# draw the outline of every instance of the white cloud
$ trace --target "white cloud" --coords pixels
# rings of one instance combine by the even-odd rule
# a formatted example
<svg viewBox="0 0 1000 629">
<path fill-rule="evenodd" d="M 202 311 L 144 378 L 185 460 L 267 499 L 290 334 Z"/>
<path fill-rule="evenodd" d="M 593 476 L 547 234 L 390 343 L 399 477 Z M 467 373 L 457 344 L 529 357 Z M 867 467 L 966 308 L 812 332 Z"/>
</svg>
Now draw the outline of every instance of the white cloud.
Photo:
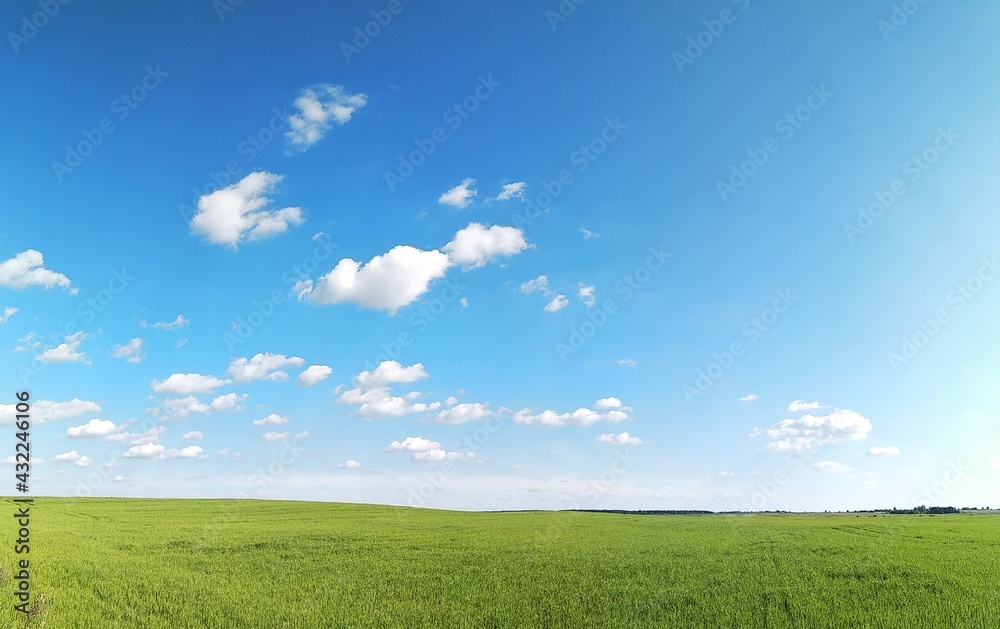
<svg viewBox="0 0 1000 629">
<path fill-rule="evenodd" d="M 124 359 L 128 362 L 135 364 L 140 363 L 143 357 L 142 349 L 143 339 L 137 337 L 132 339 L 127 343 L 123 345 L 114 345 L 112 357 L 117 358 Z"/>
<path fill-rule="evenodd" d="M 846 409 L 838 409 L 826 415 L 818 416 L 807 414 L 795 419 L 785 419 L 765 431 L 771 442 L 766 445 L 767 449 L 778 451 L 813 451 L 824 445 L 840 443 L 844 441 L 864 439 L 873 428 L 869 419 L 854 411 Z"/>
<path fill-rule="evenodd" d="M 303 222 L 301 209 L 297 207 L 287 207 L 279 209 L 269 209 L 272 200 L 266 196 L 284 177 L 263 171 L 256 171 L 249 174 L 239 182 L 200 197 L 198 203 L 198 212 L 190 221 L 191 232 L 200 234 L 210 243 L 231 246 L 234 250 L 240 242 L 262 239 L 286 231 L 289 225 L 297 225 Z"/>
<path fill-rule="evenodd" d="M 337 468 L 342 469 L 350 469 L 359 468 L 362 466 L 361 463 L 355 460 L 348 460 L 344 462 L 337 465 Z"/>
<path fill-rule="evenodd" d="M 450 264 L 448 255 L 436 250 L 426 251 L 405 245 L 398 245 L 383 255 L 376 255 L 366 265 L 349 258 L 341 260 L 327 275 L 320 277 L 314 286 L 312 280 L 298 282 L 294 289 L 300 300 L 321 304 L 351 302 L 365 308 L 386 310 L 393 312 L 413 302 L 426 292 L 433 280 L 444 277 Z"/>
<path fill-rule="evenodd" d="M 548 312 L 556 312 L 568 305 L 569 301 L 565 295 L 560 294 L 554 297 L 543 309 Z"/>
<path fill-rule="evenodd" d="M 93 459 L 85 456 L 81 456 L 76 450 L 72 450 L 72 451 L 55 456 L 52 460 L 55 462 L 70 462 L 79 467 L 87 467 L 93 463 Z"/>
<path fill-rule="evenodd" d="M 631 408 L 623 405 L 617 398 L 610 397 L 602 399 L 595 403 L 595 407 L 606 411 L 602 413 L 588 408 L 580 408 L 572 412 L 556 413 L 550 409 L 534 415 L 531 409 L 524 409 L 514 414 L 514 422 L 519 424 L 558 427 L 569 425 L 587 426 L 602 421 L 615 423 L 629 419 Z"/>
<path fill-rule="evenodd" d="M 284 367 L 298 367 L 305 364 L 305 360 L 299 357 L 288 357 L 278 354 L 265 354 L 259 353 L 250 358 L 238 358 L 231 361 L 227 371 L 235 383 L 243 383 L 256 380 L 283 381 L 288 380 L 288 374 L 280 369 Z"/>
<path fill-rule="evenodd" d="M 57 286 L 67 289 L 71 286 L 71 282 L 67 276 L 44 268 L 43 254 L 36 250 L 30 249 L 16 255 L 12 258 L 0 263 L 0 286 L 21 289 L 33 286 L 40 286 L 48 289 Z"/>
<path fill-rule="evenodd" d="M 365 93 L 350 94 L 341 85 L 319 84 L 302 90 L 295 102 L 299 112 L 290 116 L 288 122 L 290 129 L 284 136 L 287 144 L 300 152 L 306 151 L 321 140 L 334 123 L 342 126 L 350 120 L 354 113 L 365 106 L 367 102 Z"/>
<path fill-rule="evenodd" d="M 75 417 L 87 413 L 101 412 L 101 408 L 96 402 L 74 399 L 68 402 L 55 402 L 48 400 L 41 400 L 35 403 L 32 410 L 32 420 L 35 424 Z M 15 423 L 16 409 L 15 404 L 0 404 L 0 424 Z"/>
<path fill-rule="evenodd" d="M 229 393 L 224 395 L 217 396 L 208 404 L 201 402 L 195 395 L 176 398 L 170 398 L 164 399 L 160 407 L 154 407 L 149 410 L 151 414 L 164 420 L 183 419 L 194 413 L 204 414 L 212 412 L 239 412 L 245 409 L 241 404 L 244 400 L 248 398 L 248 394 Z"/>
<path fill-rule="evenodd" d="M 631 358 L 623 358 L 625 359 L 620 359 L 616 361 L 617 365 L 630 368 L 635 366 L 639 363 L 637 361 Z"/>
<path fill-rule="evenodd" d="M 363 388 L 370 388 L 399 383 L 410 383 L 430 377 L 422 363 L 416 363 L 405 368 L 396 360 L 382 361 L 373 371 L 361 371 L 355 378 L 356 385 Z"/>
<path fill-rule="evenodd" d="M 472 199 L 477 195 L 477 191 L 474 187 L 475 181 L 470 178 L 466 178 L 458 185 L 444 193 L 439 197 L 438 202 L 443 205 L 448 205 L 459 208 L 465 208 L 470 204 Z"/>
<path fill-rule="evenodd" d="M 204 436 L 203 432 L 199 431 L 189 431 L 182 436 L 182 440 L 203 440 Z"/>
<path fill-rule="evenodd" d="M 641 445 L 646 442 L 639 438 L 631 435 L 627 432 L 623 432 L 616 435 L 612 433 L 607 434 L 603 434 L 598 437 L 598 442 L 609 443 L 617 445 Z"/>
<path fill-rule="evenodd" d="M 333 371 L 331 367 L 324 365 L 311 365 L 296 378 L 296 383 L 302 386 L 308 387 L 313 386 L 326 379 Z"/>
<path fill-rule="evenodd" d="M 84 332 L 76 332 L 65 337 L 65 342 L 53 348 L 48 349 L 44 351 L 36 358 L 42 362 L 48 363 L 67 362 L 81 362 L 87 364 L 91 364 L 84 353 L 78 351 L 80 343 L 88 337 Z"/>
<path fill-rule="evenodd" d="M 148 443 L 131 447 L 122 456 L 126 458 L 151 459 L 162 460 L 185 458 L 202 458 L 203 449 L 200 446 L 194 445 L 179 449 L 167 449 L 161 444 Z"/>
<path fill-rule="evenodd" d="M 829 473 L 844 473 L 853 471 L 852 467 L 833 461 L 823 461 L 815 464 L 812 468 Z"/>
<path fill-rule="evenodd" d="M 601 410 L 622 408 L 623 406 L 621 400 L 615 397 L 608 397 L 597 400 L 594 405 L 594 407 Z"/>
<path fill-rule="evenodd" d="M 275 413 L 273 413 L 261 419 L 254 420 L 251 425 L 258 426 L 280 425 L 287 424 L 289 420 L 287 418 Z"/>
<path fill-rule="evenodd" d="M 475 454 L 471 452 L 449 452 L 444 450 L 440 443 L 421 437 L 407 437 L 403 442 L 393 441 L 385 451 L 392 452 L 410 452 L 412 460 L 416 462 L 428 462 L 450 460 L 466 460 L 475 458 Z"/>
<path fill-rule="evenodd" d="M 339 401 L 343 403 L 360 405 L 357 412 L 358 416 L 368 419 L 392 417 L 401 417 L 409 414 L 420 413 L 436 410 L 441 406 L 440 402 L 426 403 L 412 401 L 421 395 L 419 392 L 412 392 L 404 397 L 391 395 L 387 387 L 379 387 L 367 390 L 357 388 L 346 391 L 340 396 Z"/>
<path fill-rule="evenodd" d="M 0 325 L 10 319 L 10 317 L 18 312 L 19 308 L 9 307 L 5 307 L 2 314 L 0 314 Z"/>
<path fill-rule="evenodd" d="M 153 380 L 151 384 L 154 391 L 161 393 L 184 395 L 195 393 L 209 393 L 221 386 L 232 384 L 230 380 L 222 380 L 213 376 L 194 373 L 183 374 L 175 372 L 163 381 Z"/>
<path fill-rule="evenodd" d="M 740 398 L 739 397 L 739 401 L 745 402 L 750 401 L 754 401 L 759 399 L 759 396 L 756 394 L 749 394 Z"/>
<path fill-rule="evenodd" d="M 291 434 L 287 432 L 280 432 L 267 432 L 262 435 L 262 438 L 266 441 L 283 441 L 289 439 L 291 436 Z"/>
<path fill-rule="evenodd" d="M 581 282 L 579 283 L 578 298 L 583 301 L 588 308 L 592 308 L 596 303 L 595 285 L 588 286 Z"/>
<path fill-rule="evenodd" d="M 74 438 L 84 437 L 101 436 L 110 434 L 116 430 L 116 425 L 112 421 L 95 418 L 85 424 L 68 428 L 67 435 Z"/>
<path fill-rule="evenodd" d="M 523 231 L 513 227 L 496 225 L 488 228 L 481 223 L 472 223 L 456 233 L 454 239 L 443 248 L 452 264 L 461 265 L 466 269 L 481 267 L 499 257 L 514 255 L 529 247 L 525 240 Z"/>
<path fill-rule="evenodd" d="M 599 236 L 599 234 L 588 229 L 580 227 L 580 231 L 582 234 L 584 239 L 588 239 Z"/>
<path fill-rule="evenodd" d="M 436 449 L 441 449 L 441 444 L 422 437 L 407 437 L 402 442 L 398 441 L 393 441 L 386 449 L 387 452 L 405 451 L 412 452 L 423 452 Z"/>
<path fill-rule="evenodd" d="M 459 424 L 482 419 L 492 416 L 495 413 L 489 409 L 487 403 L 464 403 L 455 405 L 451 408 L 439 412 L 437 418 L 438 423 L 449 424 Z"/>
<path fill-rule="evenodd" d="M 882 446 L 880 447 L 873 447 L 864 452 L 865 455 L 874 456 L 897 456 L 901 453 L 899 448 L 895 446 Z"/>
<path fill-rule="evenodd" d="M 806 402 L 801 400 L 797 400 L 790 403 L 787 409 L 789 412 L 796 413 L 805 410 L 810 410 L 819 408 L 822 406 L 817 402 Z"/>
<path fill-rule="evenodd" d="M 522 293 L 529 293 L 537 291 L 540 291 L 547 295 L 552 294 L 548 287 L 548 278 L 545 274 L 523 283 L 519 286 Z"/>
<path fill-rule="evenodd" d="M 140 327 L 145 328 L 151 328 L 163 331 L 171 331 L 183 328 L 189 325 L 191 322 L 182 315 L 178 315 L 172 322 L 155 322 L 151 324 L 148 323 L 144 320 L 140 322 Z"/>
<path fill-rule="evenodd" d="M 501 193 L 497 196 L 497 200 L 507 200 L 515 197 L 519 199 L 523 199 L 524 193 L 526 186 L 526 182 L 516 182 L 503 185 Z"/>
</svg>

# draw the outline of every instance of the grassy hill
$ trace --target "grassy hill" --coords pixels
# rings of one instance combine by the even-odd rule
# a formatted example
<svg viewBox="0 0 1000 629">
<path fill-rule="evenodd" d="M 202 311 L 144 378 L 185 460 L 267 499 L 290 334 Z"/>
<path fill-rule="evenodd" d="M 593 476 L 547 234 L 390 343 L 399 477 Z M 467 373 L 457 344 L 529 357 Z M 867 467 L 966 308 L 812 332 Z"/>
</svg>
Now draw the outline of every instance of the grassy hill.
<svg viewBox="0 0 1000 629">
<path fill-rule="evenodd" d="M 31 510 L 32 595 L 42 608 L 30 626 L 65 627 L 597 627 L 995 627 L 1000 613 L 1000 516 L 967 514 L 942 516 L 758 515 L 651 516 L 566 512 L 470 513 L 345 504 L 255 501 L 37 498 Z M 14 544 L 13 503 L 2 498 L 5 538 L 0 566 L 0 626 L 28 626 L 13 606 Z"/>
</svg>

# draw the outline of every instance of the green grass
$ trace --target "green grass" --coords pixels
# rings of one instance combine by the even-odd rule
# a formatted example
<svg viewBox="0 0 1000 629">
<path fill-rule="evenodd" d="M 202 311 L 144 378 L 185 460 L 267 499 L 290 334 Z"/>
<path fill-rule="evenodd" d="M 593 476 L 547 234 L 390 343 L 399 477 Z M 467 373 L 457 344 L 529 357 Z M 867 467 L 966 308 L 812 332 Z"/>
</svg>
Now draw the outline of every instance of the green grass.
<svg viewBox="0 0 1000 629">
<path fill-rule="evenodd" d="M 290 502 L 38 498 L 32 508 L 32 593 L 44 593 L 45 609 L 30 625 L 58 628 L 226 627 L 991 627 L 1000 625 L 1000 516 L 982 515 L 857 517 L 853 515 L 681 516 L 637 516 L 588 513 L 468 513 L 357 505 Z M 13 611 L 13 503 L 0 499 L 0 522 L 7 520 L 0 585 L 0 626 L 27 626 L 21 614 Z"/>
</svg>

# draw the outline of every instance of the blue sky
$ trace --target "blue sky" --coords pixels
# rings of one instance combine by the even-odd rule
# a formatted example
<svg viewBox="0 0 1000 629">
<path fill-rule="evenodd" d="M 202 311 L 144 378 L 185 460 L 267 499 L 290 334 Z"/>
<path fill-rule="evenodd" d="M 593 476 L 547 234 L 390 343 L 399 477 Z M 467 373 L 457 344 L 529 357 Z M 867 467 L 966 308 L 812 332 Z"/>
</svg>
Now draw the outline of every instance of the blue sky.
<svg viewBox="0 0 1000 629">
<path fill-rule="evenodd" d="M 757 3 L 454 3 L 432 7 L 400 0 L 331 8 L 327 3 L 179 2 L 157 7 L 20 1 L 0 8 L 8 45 L 0 57 L 9 95 L 0 101 L 6 141 L 0 164 L 6 197 L 0 225 L 0 369 L 9 385 L 0 420 L 13 431 L 13 391 L 29 390 L 34 406 L 32 492 L 44 495 L 243 497 L 371 502 L 465 509 L 544 508 L 848 509 L 921 504 L 999 504 L 997 343 L 998 161 L 996 5 L 878 2 L 864 7 Z"/>
</svg>

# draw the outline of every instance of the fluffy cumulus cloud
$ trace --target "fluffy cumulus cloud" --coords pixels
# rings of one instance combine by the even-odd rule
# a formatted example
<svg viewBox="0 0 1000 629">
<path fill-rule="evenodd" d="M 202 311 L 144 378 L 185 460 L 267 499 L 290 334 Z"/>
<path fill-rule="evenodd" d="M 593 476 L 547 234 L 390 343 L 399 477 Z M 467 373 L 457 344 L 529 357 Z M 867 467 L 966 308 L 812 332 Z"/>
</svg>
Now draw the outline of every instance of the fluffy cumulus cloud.
<svg viewBox="0 0 1000 629">
<path fill-rule="evenodd" d="M 844 473 L 853 471 L 852 467 L 833 461 L 823 461 L 815 464 L 813 468 L 817 470 L 829 473 Z"/>
<path fill-rule="evenodd" d="M 57 286 L 66 289 L 70 288 L 71 282 L 67 276 L 45 268 L 43 256 L 38 250 L 29 249 L 16 255 L 12 258 L 0 263 L 0 286 L 18 289 L 38 286 L 46 289 L 50 289 Z"/>
<path fill-rule="evenodd" d="M 806 402 L 802 400 L 797 400 L 790 403 L 787 409 L 789 412 L 794 413 L 821 408 L 821 404 L 817 402 Z"/>
<path fill-rule="evenodd" d="M 460 424 L 483 419 L 493 416 L 495 412 L 488 408 L 488 403 L 461 403 L 453 406 L 445 410 L 439 411 L 436 422 L 446 424 Z"/>
<path fill-rule="evenodd" d="M 440 443 L 421 437 L 408 437 L 402 441 L 393 441 L 385 450 L 389 452 L 411 452 L 411 459 L 415 462 L 433 462 L 451 460 L 470 460 L 475 458 L 475 454 L 471 452 L 463 452 L 447 451 L 443 449 Z"/>
<path fill-rule="evenodd" d="M 289 131 L 284 134 L 287 145 L 296 151 L 304 152 L 320 141 L 334 124 L 345 125 L 357 111 L 367 104 L 366 94 L 351 94 L 340 85 L 318 84 L 303 90 L 295 102 L 298 112 L 288 118 Z"/>
<path fill-rule="evenodd" d="M 311 365 L 296 378 L 296 383 L 301 386 L 309 387 L 314 386 L 328 377 L 333 371 L 331 367 L 324 365 Z"/>
<path fill-rule="evenodd" d="M 532 425 L 541 425 L 553 427 L 561 427 L 569 425 L 587 426 L 599 422 L 605 422 L 616 423 L 630 419 L 629 412 L 633 409 L 622 404 L 618 398 L 610 397 L 599 400 L 594 404 L 595 410 L 588 408 L 580 408 L 572 412 L 557 413 L 548 409 L 535 415 L 530 409 L 524 409 L 514 414 L 514 422 L 519 424 Z"/>
<path fill-rule="evenodd" d="M 66 402 L 56 402 L 48 400 L 40 400 L 34 403 L 32 410 L 32 422 L 37 424 L 69 418 L 77 417 L 86 413 L 94 413 L 102 411 L 100 405 L 94 402 L 74 398 L 73 400 Z M 15 422 L 16 404 L 0 404 L 0 424 L 9 424 Z"/>
<path fill-rule="evenodd" d="M 287 367 L 299 367 L 305 363 L 304 359 L 297 357 L 289 357 L 279 354 L 271 354 L 256 354 L 251 359 L 239 358 L 232 360 L 226 373 L 233 378 L 234 383 L 244 383 L 257 380 L 280 381 L 286 381 L 289 376 L 282 368 Z"/>
<path fill-rule="evenodd" d="M 203 440 L 204 436 L 203 432 L 199 431 L 189 431 L 182 436 L 182 440 Z"/>
<path fill-rule="evenodd" d="M 555 296 L 543 309 L 544 311 L 551 312 L 556 312 L 567 306 L 570 303 L 568 299 L 565 295 L 560 294 Z"/>
<path fill-rule="evenodd" d="M 857 412 L 847 409 L 837 409 L 825 415 L 816 415 L 806 414 L 794 419 L 785 419 L 763 432 L 771 441 L 767 444 L 766 448 L 775 451 L 795 451 L 804 452 L 813 451 L 824 445 L 841 443 L 845 441 L 865 439 L 873 428 L 870 420 Z"/>
<path fill-rule="evenodd" d="M 342 259 L 327 275 L 320 277 L 314 286 L 312 280 L 301 281 L 294 287 L 299 299 L 319 304 L 329 304 L 351 302 L 365 308 L 383 310 L 393 312 L 413 302 L 427 291 L 431 282 L 444 277 L 450 265 L 448 255 L 437 250 L 425 251 L 406 245 L 399 245 L 382 255 L 377 255 L 365 264 L 348 258 Z"/>
<path fill-rule="evenodd" d="M 901 452 L 899 448 L 895 446 L 877 446 L 868 449 L 864 454 L 870 456 L 898 456 Z"/>
<path fill-rule="evenodd" d="M 12 316 L 18 312 L 19 308 L 9 307 L 5 307 L 0 315 L 0 324 L 5 323 Z"/>
<path fill-rule="evenodd" d="M 447 205 L 459 208 L 465 208 L 471 203 L 473 198 L 478 194 L 474 186 L 475 182 L 472 178 L 467 178 L 458 185 L 442 194 L 437 201 L 443 205 Z"/>
<path fill-rule="evenodd" d="M 422 364 L 418 363 L 406 367 L 395 361 L 384 361 L 373 370 L 362 371 L 354 378 L 355 388 L 343 392 L 337 400 L 345 404 L 358 405 L 357 415 L 367 419 L 397 417 L 436 410 L 442 406 L 440 402 L 426 403 L 417 401 L 423 396 L 420 392 L 414 391 L 402 396 L 393 395 L 390 387 L 394 384 L 411 383 L 429 376 Z"/>
<path fill-rule="evenodd" d="M 759 396 L 756 394 L 752 394 L 752 393 L 747 395 L 740 398 L 739 397 L 739 401 L 744 402 L 754 401 L 759 399 Z"/>
<path fill-rule="evenodd" d="M 153 380 L 151 384 L 154 392 L 179 395 L 186 395 L 194 393 L 208 393 L 224 385 L 231 384 L 231 380 L 223 380 L 210 375 L 204 375 L 196 373 L 175 373 L 162 381 Z"/>
<path fill-rule="evenodd" d="M 272 442 L 275 441 L 283 441 L 287 440 L 293 436 L 289 432 L 277 432 L 271 431 L 269 432 L 265 432 L 262 436 L 263 440 Z"/>
<path fill-rule="evenodd" d="M 456 233 L 454 239 L 443 248 L 453 265 L 460 265 L 467 269 L 481 267 L 502 256 L 516 255 L 528 247 L 523 231 L 514 227 L 497 225 L 489 227 L 479 223 L 472 223 Z"/>
<path fill-rule="evenodd" d="M 444 247 L 444 251 L 419 249 L 408 245 L 399 245 L 365 263 L 349 258 L 341 259 L 330 272 L 316 280 L 308 279 L 301 280 L 292 288 L 299 300 L 324 305 L 339 303 L 354 303 L 364 308 L 384 310 L 394 313 L 399 309 L 412 303 L 428 291 L 431 283 L 444 277 L 452 266 L 460 265 L 467 269 L 483 266 L 499 257 L 513 255 L 528 247 L 521 230 L 512 227 L 494 226 L 489 228 L 475 222 L 457 232 L 453 240 Z"/>
<path fill-rule="evenodd" d="M 216 412 L 239 412 L 246 409 L 241 403 L 249 396 L 246 394 L 229 393 L 215 397 L 208 403 L 203 402 L 193 395 L 182 397 L 164 399 L 159 407 L 153 407 L 148 411 L 152 416 L 164 420 L 183 419 L 192 414 L 206 414 Z"/>
<path fill-rule="evenodd" d="M 394 360 L 382 361 L 374 370 L 361 371 L 355 378 L 355 382 L 359 387 L 368 388 L 400 383 L 410 383 L 427 378 L 429 374 L 420 362 L 407 367 Z"/>
<path fill-rule="evenodd" d="M 597 441 L 601 443 L 608 443 L 616 445 L 641 445 L 645 442 L 638 437 L 631 435 L 627 432 L 623 432 L 616 435 L 612 433 L 603 434 L 598 437 Z"/>
<path fill-rule="evenodd" d="M 190 222 L 191 231 L 200 235 L 213 244 L 226 245 L 235 249 L 241 242 L 257 240 L 286 231 L 290 225 L 297 225 L 303 222 L 301 209 L 297 207 L 288 207 L 277 209 L 270 208 L 271 200 L 267 195 L 284 177 L 263 171 L 254 171 L 236 183 L 200 197 L 198 203 L 198 211 Z"/>
<path fill-rule="evenodd" d="M 116 425 L 112 421 L 95 418 L 85 424 L 68 428 L 67 435 L 74 438 L 102 436 L 108 435 L 116 431 Z"/>
<path fill-rule="evenodd" d="M 38 360 L 45 363 L 70 362 L 81 362 L 89 365 L 90 363 L 85 354 L 79 351 L 79 346 L 88 336 L 82 332 L 76 332 L 65 337 L 65 342 L 54 347 L 46 350 L 37 356 Z"/>
<path fill-rule="evenodd" d="M 130 363 L 137 364 L 141 362 L 143 357 L 142 347 L 143 345 L 143 339 L 137 337 L 132 339 L 127 343 L 123 345 L 114 345 L 112 356 L 115 358 L 123 359 Z"/>
<path fill-rule="evenodd" d="M 595 307 L 596 302 L 595 286 L 591 285 L 589 286 L 579 282 L 578 298 L 589 308 Z"/>
<path fill-rule="evenodd" d="M 525 182 L 514 182 L 512 183 L 503 185 L 502 190 L 497 197 L 497 200 L 507 200 L 514 198 L 523 199 L 523 197 L 526 186 Z"/>
<path fill-rule="evenodd" d="M 55 462 L 69 462 L 79 467 L 85 467 L 89 466 L 93 463 L 93 459 L 89 458 L 90 457 L 80 455 L 76 450 L 72 450 L 69 452 L 57 455 L 52 460 Z"/>
<path fill-rule="evenodd" d="M 265 417 L 252 422 L 252 425 L 257 426 L 270 426 L 287 424 L 289 420 L 285 417 L 275 413 L 272 413 Z"/>
<path fill-rule="evenodd" d="M 355 460 L 348 460 L 344 462 L 337 465 L 337 469 L 350 469 L 359 468 L 362 466 L 361 463 Z"/>
</svg>

